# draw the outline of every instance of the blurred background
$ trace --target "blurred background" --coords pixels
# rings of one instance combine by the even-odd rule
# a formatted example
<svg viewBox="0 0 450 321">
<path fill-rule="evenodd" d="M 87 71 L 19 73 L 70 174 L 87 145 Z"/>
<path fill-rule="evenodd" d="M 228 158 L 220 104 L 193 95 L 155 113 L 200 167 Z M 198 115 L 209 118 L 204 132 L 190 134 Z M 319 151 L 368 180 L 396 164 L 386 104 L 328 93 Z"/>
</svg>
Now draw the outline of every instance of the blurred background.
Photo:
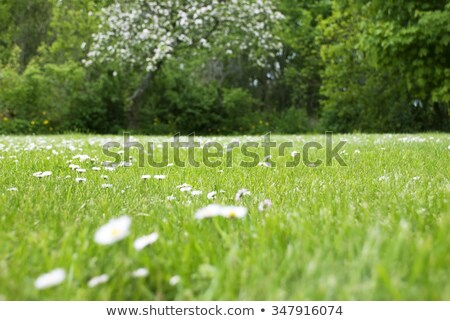
<svg viewBox="0 0 450 321">
<path fill-rule="evenodd" d="M 177 53 L 161 67 L 144 96 L 137 116 L 139 123 L 131 123 L 128 113 L 130 97 L 142 81 L 143 71 L 111 63 L 95 63 L 88 68 L 82 63 L 99 22 L 97 12 L 114 2 L 109 0 L 0 0 L 0 134 L 41 134 L 75 132 L 115 134 L 130 129 L 135 133 L 156 134 L 190 133 L 218 135 L 276 133 L 303 133 L 330 130 L 338 132 L 394 132 L 449 131 L 450 69 L 450 1 L 407 1 L 281 0 L 273 2 L 285 17 L 275 32 L 284 47 L 263 66 L 251 63 L 243 52 L 215 58 L 206 50 L 195 48 Z"/>
</svg>

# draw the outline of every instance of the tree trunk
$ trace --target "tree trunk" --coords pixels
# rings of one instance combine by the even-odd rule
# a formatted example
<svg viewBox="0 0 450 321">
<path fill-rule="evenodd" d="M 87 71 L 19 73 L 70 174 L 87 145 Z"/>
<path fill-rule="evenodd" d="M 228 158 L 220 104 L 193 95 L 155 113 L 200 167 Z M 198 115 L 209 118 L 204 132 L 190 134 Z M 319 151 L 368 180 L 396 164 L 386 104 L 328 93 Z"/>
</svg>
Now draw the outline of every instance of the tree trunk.
<svg viewBox="0 0 450 321">
<path fill-rule="evenodd" d="M 148 93 L 148 90 L 151 86 L 152 81 L 154 80 L 163 63 L 162 61 L 158 62 L 154 71 L 149 71 L 142 80 L 138 88 L 134 92 L 130 99 L 130 104 L 127 113 L 127 117 L 128 129 L 133 130 L 138 130 L 140 127 L 139 117 L 140 109 L 147 93 Z"/>
</svg>

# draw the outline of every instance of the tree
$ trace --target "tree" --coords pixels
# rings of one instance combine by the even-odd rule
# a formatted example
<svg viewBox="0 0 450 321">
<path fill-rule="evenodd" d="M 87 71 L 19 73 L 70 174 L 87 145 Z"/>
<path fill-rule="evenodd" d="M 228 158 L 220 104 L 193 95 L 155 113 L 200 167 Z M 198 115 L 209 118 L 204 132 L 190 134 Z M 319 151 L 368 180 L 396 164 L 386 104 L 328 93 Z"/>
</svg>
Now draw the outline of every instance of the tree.
<svg viewBox="0 0 450 321">
<path fill-rule="evenodd" d="M 331 14 L 331 0 L 282 0 L 280 3 L 280 9 L 286 18 L 283 22 L 283 27 L 281 30 L 281 37 L 284 44 L 283 55 L 278 59 L 282 76 L 281 75 L 276 92 L 280 92 L 280 87 L 284 88 L 285 95 L 290 101 L 284 103 L 291 107 L 304 109 L 308 117 L 310 128 L 314 127 L 318 115 L 320 104 L 320 89 L 322 82 L 320 73 L 325 68 L 320 56 L 320 44 L 315 40 L 319 36 L 320 30 L 317 23 Z"/>
<path fill-rule="evenodd" d="M 450 87 L 445 76 L 448 72 L 448 46 L 445 41 L 447 25 L 441 20 L 446 10 L 442 1 L 421 2 L 417 1 L 357 1 L 335 0 L 333 4 L 333 15 L 321 23 L 321 53 L 325 66 L 321 91 L 325 98 L 322 102 L 321 121 L 323 127 L 337 131 L 394 132 L 432 130 L 448 130 L 448 92 Z M 434 25 L 430 21 L 425 25 L 421 17 L 435 15 Z M 447 55 L 440 56 L 437 52 L 447 52 Z"/>
<path fill-rule="evenodd" d="M 181 0 L 153 1 L 140 0 L 136 1 L 123 1 L 107 7 L 101 12 L 99 30 L 93 37 L 93 44 L 87 58 L 84 62 L 89 67 L 94 61 L 107 62 L 117 61 L 138 70 L 146 70 L 146 75 L 131 97 L 128 112 L 129 128 L 138 128 L 138 111 L 143 99 L 155 76 L 166 60 L 176 56 L 181 51 L 192 49 L 210 49 L 213 56 L 226 55 L 231 56 L 237 52 L 247 52 L 249 59 L 261 65 L 265 65 L 265 57 L 274 56 L 282 45 L 272 31 L 283 17 L 269 0 L 249 0 L 241 1 L 207 0 L 185 1 Z"/>
<path fill-rule="evenodd" d="M 8 0 L 0 5 L 0 59 L 3 58 L 3 62 L 7 62 L 16 48 L 20 49 L 18 60 L 20 72 L 23 72 L 30 61 L 36 54 L 40 45 L 47 40 L 48 27 L 51 17 L 51 3 L 47 0 L 16 0 L 14 1 Z"/>
<path fill-rule="evenodd" d="M 360 46 L 371 56 L 377 67 L 390 69 L 395 66 L 406 80 L 408 88 L 415 95 L 414 99 L 420 102 L 421 108 L 430 109 L 429 112 L 434 120 L 434 129 L 449 130 L 450 88 L 450 37 L 450 2 L 445 0 L 422 1 L 418 0 L 386 1 L 376 0 L 372 1 L 360 0 L 354 2 L 353 9 L 366 17 L 362 27 L 365 31 L 360 40 Z"/>
</svg>

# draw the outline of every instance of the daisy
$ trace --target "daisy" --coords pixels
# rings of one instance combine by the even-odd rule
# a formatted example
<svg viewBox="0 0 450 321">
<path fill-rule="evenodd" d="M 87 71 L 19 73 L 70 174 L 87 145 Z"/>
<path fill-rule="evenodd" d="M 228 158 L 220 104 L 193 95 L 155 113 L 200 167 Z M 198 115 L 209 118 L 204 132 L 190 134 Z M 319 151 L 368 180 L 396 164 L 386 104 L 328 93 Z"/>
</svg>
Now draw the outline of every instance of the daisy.
<svg viewBox="0 0 450 321">
<path fill-rule="evenodd" d="M 175 286 L 176 285 L 181 281 L 181 277 L 177 275 L 173 276 L 172 276 L 169 281 L 169 283 L 171 286 Z"/>
<path fill-rule="evenodd" d="M 154 179 L 158 180 L 162 180 L 166 179 L 167 176 L 165 175 L 156 175 L 155 174 Z"/>
<path fill-rule="evenodd" d="M 272 167 L 271 163 L 267 162 L 260 162 L 259 161 L 258 166 L 263 167 Z"/>
<path fill-rule="evenodd" d="M 221 210 L 220 215 L 227 218 L 243 218 L 246 216 L 247 212 L 247 208 L 238 206 L 229 206 L 225 207 L 222 207 Z"/>
<path fill-rule="evenodd" d="M 102 169 L 99 167 L 92 167 L 92 170 L 95 171 L 99 171 Z"/>
<path fill-rule="evenodd" d="M 242 197 L 245 196 L 251 195 L 250 191 L 249 191 L 246 189 L 241 189 L 236 193 L 235 200 L 237 201 L 241 200 Z"/>
<path fill-rule="evenodd" d="M 105 189 L 111 188 L 114 186 L 111 184 L 102 184 L 101 187 Z"/>
<path fill-rule="evenodd" d="M 86 169 L 78 168 L 77 167 L 76 172 L 81 173 L 85 173 L 86 171 Z"/>
<path fill-rule="evenodd" d="M 105 180 L 109 179 L 108 178 L 108 176 L 106 175 L 101 175 L 100 177 Z"/>
<path fill-rule="evenodd" d="M 88 282 L 88 286 L 89 288 L 93 288 L 101 284 L 105 283 L 109 280 L 109 276 L 105 274 L 101 274 L 103 275 L 97 276 L 93 278 Z"/>
<path fill-rule="evenodd" d="M 132 272 L 132 276 L 135 278 L 143 278 L 148 276 L 149 274 L 149 273 L 148 269 L 144 268 L 140 268 Z"/>
<path fill-rule="evenodd" d="M 62 283 L 65 279 L 66 278 L 66 274 L 64 269 L 59 268 L 52 271 L 48 273 L 42 275 L 37 278 L 34 284 L 37 289 L 44 289 L 48 288 L 53 287 Z"/>
<path fill-rule="evenodd" d="M 211 200 L 216 198 L 217 194 L 217 193 L 216 191 L 212 191 L 207 194 L 207 198 Z"/>
<path fill-rule="evenodd" d="M 203 192 L 199 190 L 193 190 L 192 192 L 191 190 L 191 195 L 194 196 L 198 196 L 202 194 Z"/>
<path fill-rule="evenodd" d="M 169 201 L 176 200 L 176 197 L 172 195 L 169 196 L 165 199 Z"/>
<path fill-rule="evenodd" d="M 79 159 L 80 162 L 82 162 L 92 159 L 87 155 L 77 155 L 71 158 L 74 159 Z"/>
<path fill-rule="evenodd" d="M 18 188 L 14 187 L 10 187 L 12 188 L 8 188 L 7 191 L 18 191 Z"/>
<path fill-rule="evenodd" d="M 74 180 L 78 183 L 86 182 L 88 180 L 85 178 L 77 178 Z"/>
<path fill-rule="evenodd" d="M 272 206 L 272 204 L 271 200 L 267 199 L 265 199 L 265 200 L 259 203 L 258 210 L 261 212 L 268 209 Z"/>
<path fill-rule="evenodd" d="M 106 224 L 99 228 L 96 233 L 94 239 L 96 243 L 103 245 L 109 245 L 119 241 L 123 239 L 128 236 L 131 223 L 131 218 L 127 216 L 123 216 L 121 217 L 112 219 Z"/>
<path fill-rule="evenodd" d="M 52 172 L 50 171 L 46 171 L 44 172 L 37 172 L 32 175 L 35 177 L 40 178 L 47 177 L 52 175 Z"/>
<path fill-rule="evenodd" d="M 75 164 L 70 164 L 69 167 L 71 170 L 76 170 L 80 168 L 80 166 Z"/>
<path fill-rule="evenodd" d="M 181 190 L 183 188 L 191 188 L 191 185 L 184 183 L 181 185 L 176 186 L 176 188 Z"/>
<path fill-rule="evenodd" d="M 136 250 L 139 251 L 140 251 L 147 246 L 154 243 L 158 240 L 159 236 L 156 232 L 145 236 L 143 236 L 135 240 L 133 245 Z"/>
<path fill-rule="evenodd" d="M 124 167 L 131 167 L 132 166 L 132 162 L 121 162 L 119 166 Z"/>
<path fill-rule="evenodd" d="M 214 204 L 212 204 L 198 210 L 195 215 L 195 218 L 200 220 L 201 219 L 209 218 L 221 215 L 222 211 L 222 207 L 220 205 Z"/>
<path fill-rule="evenodd" d="M 151 175 L 143 175 L 142 174 L 141 179 L 146 180 L 151 178 Z"/>
<path fill-rule="evenodd" d="M 181 187 L 179 190 L 182 192 L 188 192 L 192 190 L 192 187 L 190 186 L 184 186 L 186 187 Z"/>
</svg>

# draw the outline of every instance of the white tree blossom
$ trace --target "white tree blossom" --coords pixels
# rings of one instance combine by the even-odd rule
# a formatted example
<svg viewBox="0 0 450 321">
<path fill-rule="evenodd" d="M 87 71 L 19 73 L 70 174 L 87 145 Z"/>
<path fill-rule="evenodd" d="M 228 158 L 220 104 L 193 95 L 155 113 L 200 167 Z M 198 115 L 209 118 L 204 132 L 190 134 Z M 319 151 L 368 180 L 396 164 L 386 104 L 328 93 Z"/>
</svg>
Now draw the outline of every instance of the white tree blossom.
<svg viewBox="0 0 450 321">
<path fill-rule="evenodd" d="M 118 2 L 103 9 L 100 15 L 101 24 L 97 33 L 93 35 L 93 45 L 84 62 L 87 66 L 92 64 L 94 60 L 102 62 L 118 61 L 123 64 L 142 67 L 149 72 L 157 70 L 164 60 L 172 57 L 177 50 L 188 48 L 221 48 L 221 53 L 231 55 L 236 52 L 246 52 L 250 59 L 261 65 L 265 64 L 265 59 L 281 49 L 281 44 L 279 40 L 273 33 L 274 28 L 283 15 L 275 9 L 273 2 L 269 0 L 197 0 L 193 1 L 173 0 L 160 1 L 132 0 Z"/>
</svg>

